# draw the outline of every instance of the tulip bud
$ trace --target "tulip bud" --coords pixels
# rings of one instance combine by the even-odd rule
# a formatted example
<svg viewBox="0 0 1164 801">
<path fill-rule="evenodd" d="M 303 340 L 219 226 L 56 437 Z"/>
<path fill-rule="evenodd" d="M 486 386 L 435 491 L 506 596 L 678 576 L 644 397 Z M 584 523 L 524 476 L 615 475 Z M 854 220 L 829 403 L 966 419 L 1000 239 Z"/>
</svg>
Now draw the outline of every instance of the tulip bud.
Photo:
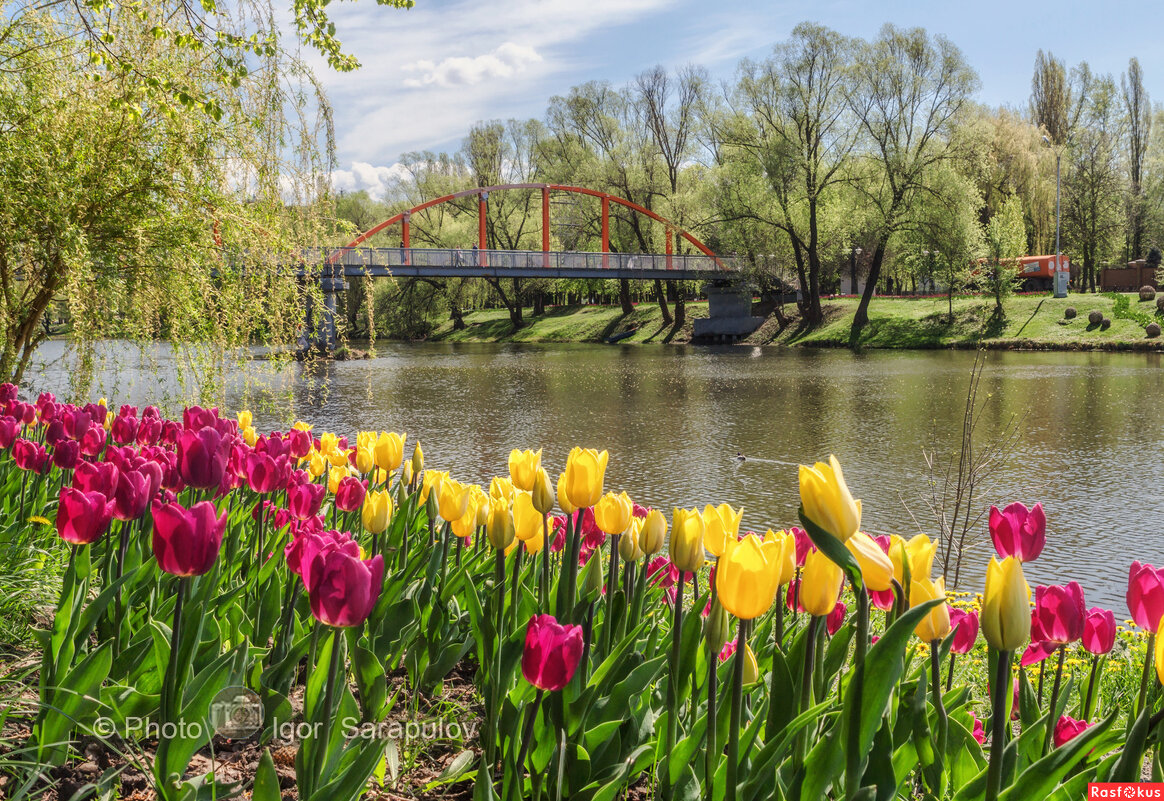
<svg viewBox="0 0 1164 801">
<path fill-rule="evenodd" d="M 542 690 L 552 692 L 564 688 L 572 679 L 582 656 L 584 642 L 582 626 L 558 624 L 555 618 L 549 615 L 538 615 L 531 618 L 528 624 L 522 660 L 522 672 L 527 681 Z"/>
<path fill-rule="evenodd" d="M 242 429 L 242 436 L 247 445 L 253 447 L 257 441 L 258 437 L 256 429 L 252 426 L 248 426 Z"/>
<path fill-rule="evenodd" d="M 643 557 L 644 553 L 639 544 L 639 537 L 641 525 L 641 519 L 635 517 L 630 527 L 622 535 L 619 540 L 619 553 L 623 560 L 629 563 L 637 561 Z"/>
<path fill-rule="evenodd" d="M 625 492 L 618 494 L 608 491 L 594 506 L 594 514 L 596 526 L 604 532 L 611 535 L 617 535 L 627 530 L 633 515 L 633 505 L 629 497 Z"/>
<path fill-rule="evenodd" d="M 806 556 L 799 592 L 799 600 L 802 607 L 810 614 L 820 617 L 828 616 L 835 608 L 843 583 L 843 570 L 819 550 L 810 550 Z"/>
<path fill-rule="evenodd" d="M 513 521 L 515 529 L 515 536 L 524 542 L 536 541 L 542 539 L 544 515 L 535 508 L 532 496 L 529 492 L 516 491 L 513 506 Z"/>
<path fill-rule="evenodd" d="M 513 518 L 508 503 L 503 499 L 491 498 L 489 502 L 489 519 L 487 529 L 488 540 L 495 549 L 503 550 L 511 544 L 515 537 Z"/>
<path fill-rule="evenodd" d="M 604 577 L 602 568 L 601 551 L 596 549 L 591 555 L 583 571 L 583 600 L 593 601 L 601 594 L 604 584 Z"/>
<path fill-rule="evenodd" d="M 805 515 L 814 523 L 844 543 L 860 528 L 861 512 L 861 501 L 853 499 L 844 479 L 840 464 L 835 457 L 830 455 L 828 464 L 818 462 L 812 467 L 801 465 L 799 469 L 800 496 Z"/>
<path fill-rule="evenodd" d="M 951 631 L 951 624 L 948 604 L 942 603 L 929 612 L 915 628 L 915 635 L 924 642 L 942 641 Z M 915 579 L 911 582 L 910 599 L 911 608 L 928 601 L 945 597 L 944 578 L 940 577 L 934 581 L 928 578 Z"/>
<path fill-rule="evenodd" d="M 704 643 L 710 655 L 714 656 L 719 654 L 730 633 L 730 616 L 717 597 L 712 601 L 710 610 L 705 622 Z"/>
<path fill-rule="evenodd" d="M 372 449 L 364 447 L 357 447 L 356 452 L 356 469 L 362 474 L 367 474 L 374 468 L 375 462 Z"/>
<path fill-rule="evenodd" d="M 240 410 L 237 415 L 237 421 L 240 429 L 244 429 L 252 427 L 253 423 L 253 414 L 248 410 Z"/>
<path fill-rule="evenodd" d="M 574 448 L 568 456 L 565 474 L 565 489 L 570 502 L 575 508 L 587 508 L 595 505 L 602 496 L 605 470 L 608 462 L 608 452 L 589 449 Z"/>
<path fill-rule="evenodd" d="M 1008 557 L 999 562 L 993 556 L 988 566 L 980 621 L 982 633 L 990 646 L 1000 651 L 1014 651 L 1028 641 L 1031 621 L 1031 611 L 1029 605 L 1030 591 L 1024 577 L 1021 563 L 1014 557 Z"/>
<path fill-rule="evenodd" d="M 756 657 L 749 644 L 745 643 L 744 665 L 743 676 L 743 684 L 746 686 L 753 684 L 759 680 L 760 674 Z"/>
<path fill-rule="evenodd" d="M 438 511 L 442 519 L 448 522 L 456 521 L 464 517 L 468 509 L 470 497 L 470 487 L 452 479 L 442 481 L 438 498 Z"/>
<path fill-rule="evenodd" d="M 539 466 L 534 477 L 532 489 L 533 506 L 542 514 L 548 514 L 554 508 L 554 493 L 546 470 Z"/>
<path fill-rule="evenodd" d="M 563 512 L 568 515 L 572 515 L 576 511 L 576 507 L 571 503 L 569 497 L 566 492 L 565 487 L 567 478 L 564 471 L 560 476 L 556 486 L 558 503 Z"/>
<path fill-rule="evenodd" d="M 669 543 L 669 553 L 672 563 L 681 571 L 694 572 L 703 567 L 705 556 L 703 547 L 704 525 L 703 519 L 698 511 L 674 508 L 672 531 Z"/>
<path fill-rule="evenodd" d="M 889 557 L 867 533 L 858 531 L 844 544 L 856 559 L 861 570 L 863 583 L 868 590 L 878 592 L 891 590 L 894 577 L 894 566 Z M 915 578 L 926 578 L 926 576 L 919 576 Z"/>
<path fill-rule="evenodd" d="M 473 485 L 472 490 L 472 499 L 471 503 L 476 511 L 475 526 L 478 528 L 487 526 L 490 512 L 490 498 L 484 492 L 479 485 Z"/>
<path fill-rule="evenodd" d="M 388 491 L 384 490 L 367 492 L 361 512 L 362 523 L 365 529 L 373 534 L 382 533 L 387 527 L 390 521 L 393 509 L 392 501 Z"/>
<path fill-rule="evenodd" d="M 645 555 L 650 556 L 662 550 L 667 529 L 667 525 L 664 514 L 656 509 L 651 509 L 643 520 L 639 535 L 639 546 Z"/>
<path fill-rule="evenodd" d="M 375 464 L 380 468 L 390 472 L 400 467 L 403 460 L 404 445 L 407 435 L 390 432 L 380 432 L 371 449 Z"/>
<path fill-rule="evenodd" d="M 414 473 L 420 475 L 424 469 L 424 458 L 421 446 L 418 441 L 414 447 L 414 451 L 411 458 L 411 463 Z"/>
<path fill-rule="evenodd" d="M 541 467 L 542 450 L 535 451 L 529 450 L 522 451 L 515 449 L 509 454 L 509 464 L 510 476 L 513 486 L 518 489 L 533 492 L 537 474 Z"/>
<path fill-rule="evenodd" d="M 406 486 L 410 486 L 413 480 L 414 474 L 413 468 L 411 462 L 406 462 L 403 467 L 401 477 L 402 483 Z"/>
</svg>

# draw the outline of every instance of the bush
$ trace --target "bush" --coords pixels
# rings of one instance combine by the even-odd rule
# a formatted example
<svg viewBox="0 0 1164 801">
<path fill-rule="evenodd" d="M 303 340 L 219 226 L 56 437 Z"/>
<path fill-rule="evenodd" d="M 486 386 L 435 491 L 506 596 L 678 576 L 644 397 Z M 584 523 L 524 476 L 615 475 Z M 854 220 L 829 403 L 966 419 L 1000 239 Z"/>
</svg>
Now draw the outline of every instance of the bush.
<svg viewBox="0 0 1164 801">
<path fill-rule="evenodd" d="M 1156 292 L 1155 288 L 1149 285 L 1144 285 L 1139 290 L 1139 297 L 1141 301 L 1147 301 L 1152 300 L 1156 297 Z"/>
<path fill-rule="evenodd" d="M 1065 319 L 1074 319 L 1077 315 L 1077 310 L 1073 307 L 1066 307 L 1064 314 Z M 1161 297 L 1164 299 L 1164 296 Z"/>
<path fill-rule="evenodd" d="M 1088 320 L 1091 325 L 1098 325 L 1102 322 L 1103 318 L 1103 313 L 1097 310 L 1094 310 L 1090 312 L 1089 311 Z"/>
<path fill-rule="evenodd" d="M 1153 322 L 1146 327 L 1146 335 L 1150 338 L 1154 338 L 1160 336 L 1161 332 L 1161 328 L 1160 324 Z"/>
</svg>

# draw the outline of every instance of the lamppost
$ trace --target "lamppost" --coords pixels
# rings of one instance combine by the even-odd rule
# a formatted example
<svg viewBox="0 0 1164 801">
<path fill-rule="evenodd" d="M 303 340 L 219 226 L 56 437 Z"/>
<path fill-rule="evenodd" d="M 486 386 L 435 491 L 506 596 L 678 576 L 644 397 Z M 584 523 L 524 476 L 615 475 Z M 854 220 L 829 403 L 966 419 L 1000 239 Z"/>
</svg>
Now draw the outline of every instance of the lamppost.
<svg viewBox="0 0 1164 801">
<path fill-rule="evenodd" d="M 1054 298 L 1067 298 L 1067 281 L 1061 281 L 1057 275 L 1062 271 L 1061 259 L 1060 236 L 1060 170 L 1061 148 L 1056 148 L 1056 240 L 1055 273 L 1053 280 Z M 1045 134 L 1041 139 L 1049 146 L 1053 146 L 1050 139 Z"/>
<path fill-rule="evenodd" d="M 857 258 L 862 251 L 861 247 L 853 246 L 850 251 L 851 261 L 851 292 L 854 296 L 858 294 Z"/>
</svg>

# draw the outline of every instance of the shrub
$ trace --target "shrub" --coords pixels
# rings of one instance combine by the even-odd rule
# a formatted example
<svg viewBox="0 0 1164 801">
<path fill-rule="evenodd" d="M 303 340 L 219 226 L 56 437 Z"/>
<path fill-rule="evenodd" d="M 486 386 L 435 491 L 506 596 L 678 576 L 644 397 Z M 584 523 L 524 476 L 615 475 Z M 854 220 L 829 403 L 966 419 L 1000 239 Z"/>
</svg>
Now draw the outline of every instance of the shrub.
<svg viewBox="0 0 1164 801">
<path fill-rule="evenodd" d="M 1091 325 L 1098 325 L 1102 322 L 1103 318 L 1103 313 L 1097 310 L 1094 310 L 1090 312 L 1089 311 L 1088 320 Z"/>
<path fill-rule="evenodd" d="M 1156 291 L 1155 288 L 1149 285 L 1144 285 L 1139 290 L 1139 297 L 1141 301 L 1148 301 L 1154 299 L 1156 295 Z"/>
<path fill-rule="evenodd" d="M 1073 307 L 1066 307 L 1064 314 L 1065 319 L 1074 319 L 1077 315 L 1077 310 Z M 1164 299 L 1164 296 L 1161 297 Z"/>
<path fill-rule="evenodd" d="M 1153 322 L 1146 327 L 1146 335 L 1150 338 L 1154 338 L 1160 336 L 1161 332 L 1161 328 L 1160 324 Z"/>
<path fill-rule="evenodd" d="M 1111 324 L 1111 319 L 1106 317 L 1101 320 L 1100 326 L 1101 330 L 1106 330 L 1110 328 Z"/>
</svg>

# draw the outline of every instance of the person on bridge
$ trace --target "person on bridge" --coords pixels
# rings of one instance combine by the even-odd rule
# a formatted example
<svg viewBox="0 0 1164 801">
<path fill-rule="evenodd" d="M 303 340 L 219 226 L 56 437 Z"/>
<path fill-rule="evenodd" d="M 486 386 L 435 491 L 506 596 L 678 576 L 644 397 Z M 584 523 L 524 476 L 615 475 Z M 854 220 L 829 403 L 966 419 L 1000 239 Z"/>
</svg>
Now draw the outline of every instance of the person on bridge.
<svg viewBox="0 0 1164 801">
<path fill-rule="evenodd" d="M 401 240 L 399 245 L 400 259 L 401 264 L 403 265 L 407 263 L 406 258 L 405 248 L 405 244 L 403 240 Z"/>
<path fill-rule="evenodd" d="M 473 255 L 473 260 L 472 262 L 473 266 L 481 266 L 479 248 L 477 244 L 474 244 L 472 249 Z"/>
</svg>

